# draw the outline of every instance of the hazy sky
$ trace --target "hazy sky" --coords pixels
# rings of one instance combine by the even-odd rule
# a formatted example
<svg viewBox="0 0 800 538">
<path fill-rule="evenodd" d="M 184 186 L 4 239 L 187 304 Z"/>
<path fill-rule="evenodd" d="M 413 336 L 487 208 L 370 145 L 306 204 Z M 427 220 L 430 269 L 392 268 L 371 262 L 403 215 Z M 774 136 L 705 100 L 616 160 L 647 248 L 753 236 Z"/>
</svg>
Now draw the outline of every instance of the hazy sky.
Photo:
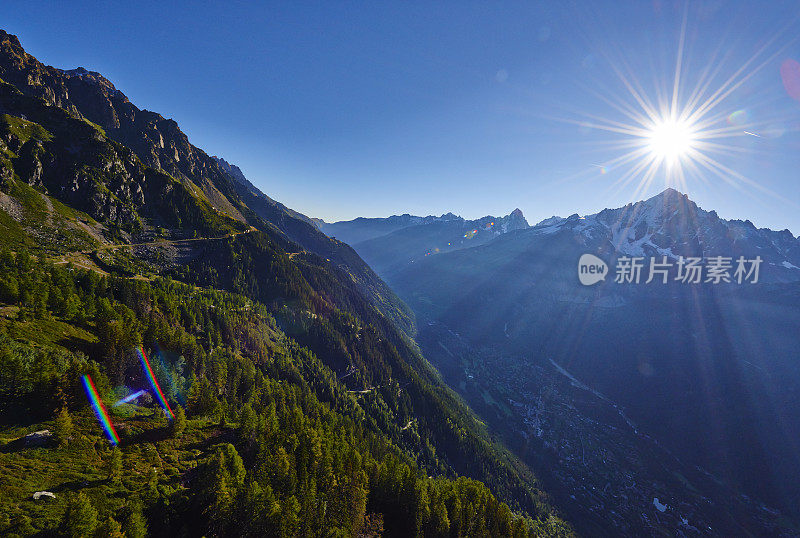
<svg viewBox="0 0 800 538">
<path fill-rule="evenodd" d="M 614 185 L 634 165 L 600 168 L 627 151 L 616 147 L 622 135 L 597 128 L 601 120 L 629 124 L 624 111 L 639 108 L 617 71 L 651 102 L 671 92 L 682 22 L 687 22 L 679 108 L 707 72 L 706 98 L 733 76 L 732 89 L 711 112 L 737 137 L 716 140 L 721 146 L 711 156 L 726 169 L 723 179 L 708 171 L 688 179 L 683 189 L 700 205 L 727 218 L 749 218 L 758 226 L 800 231 L 800 63 L 798 11 L 796 2 L 691 2 L 687 10 L 683 2 L 535 2 L 513 3 L 481 2 L 286 2 L 271 4 L 84 3 L 6 2 L 0 20 L 0 27 L 19 36 L 25 48 L 45 63 L 66 69 L 81 66 L 103 73 L 138 106 L 176 119 L 195 145 L 239 165 L 247 177 L 267 194 L 304 213 L 331 220 L 402 213 L 439 214 L 451 211 L 466 217 L 506 214 L 518 206 L 532 223 L 552 215 L 587 214 L 656 193 L 664 188 L 663 169 L 641 193 L 637 189 L 644 172 L 632 176 L 629 185 Z"/>
</svg>

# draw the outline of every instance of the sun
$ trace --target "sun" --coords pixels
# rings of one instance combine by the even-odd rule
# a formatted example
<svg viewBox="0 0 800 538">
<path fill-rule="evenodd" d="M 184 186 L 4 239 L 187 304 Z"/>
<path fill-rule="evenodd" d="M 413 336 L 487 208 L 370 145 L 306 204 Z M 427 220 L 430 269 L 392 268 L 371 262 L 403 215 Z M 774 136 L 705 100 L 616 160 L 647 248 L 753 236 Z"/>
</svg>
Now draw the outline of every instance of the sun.
<svg viewBox="0 0 800 538">
<path fill-rule="evenodd" d="M 686 2 L 676 50 L 674 70 L 653 62 L 652 84 L 640 78 L 640 70 L 613 48 L 598 47 L 605 59 L 604 65 L 616 75 L 607 83 L 602 81 L 588 87 L 588 92 L 605 105 L 611 114 L 607 116 L 579 109 L 580 118 L 558 118 L 562 121 L 576 124 L 587 132 L 604 131 L 610 135 L 605 140 L 591 140 L 592 150 L 602 153 L 604 158 L 576 175 L 600 173 L 610 188 L 620 192 L 631 185 L 635 188 L 631 198 L 637 199 L 657 181 L 684 191 L 694 182 L 709 183 L 716 179 L 726 186 L 747 187 L 774 195 L 760 184 L 736 170 L 737 157 L 761 151 L 754 140 L 771 131 L 776 120 L 766 116 L 760 118 L 742 105 L 747 104 L 756 111 L 760 105 L 751 89 L 742 90 L 756 74 L 774 64 L 785 52 L 789 45 L 780 43 L 787 34 L 782 30 L 743 61 L 732 65 L 724 46 L 712 51 L 710 57 L 689 63 L 694 56 L 686 50 L 688 33 L 689 6 Z"/>
<path fill-rule="evenodd" d="M 653 123 L 644 134 L 646 141 L 647 147 L 652 156 L 662 161 L 669 166 L 688 158 L 697 141 L 697 131 L 689 122 L 669 118 Z"/>
</svg>

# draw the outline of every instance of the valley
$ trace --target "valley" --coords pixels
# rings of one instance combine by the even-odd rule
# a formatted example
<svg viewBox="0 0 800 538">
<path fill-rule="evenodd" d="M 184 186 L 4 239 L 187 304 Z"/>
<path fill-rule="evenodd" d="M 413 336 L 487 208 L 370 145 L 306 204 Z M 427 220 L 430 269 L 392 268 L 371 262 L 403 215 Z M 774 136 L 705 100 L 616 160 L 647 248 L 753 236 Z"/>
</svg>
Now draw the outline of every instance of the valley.
<svg viewBox="0 0 800 538">
<path fill-rule="evenodd" d="M 418 319 L 417 339 L 425 355 L 504 443 L 532 467 L 580 531 L 592 535 L 691 534 L 794 534 L 800 466 L 792 441 L 800 430 L 797 397 L 800 392 L 800 371 L 797 364 L 800 272 L 794 269 L 800 242 L 789 233 L 758 229 L 745 221 L 725 221 L 698 207 L 682 193 L 669 189 L 652 199 L 586 216 L 554 217 L 534 226 L 505 233 L 484 244 L 460 248 L 385 268 L 382 275 L 414 310 Z M 758 284 L 685 285 L 669 274 L 670 283 L 628 283 L 614 279 L 615 260 L 624 256 L 663 257 L 674 263 L 679 256 L 710 257 L 720 252 L 735 256 L 762 256 L 765 262 Z M 587 251 L 607 261 L 613 274 L 593 286 L 582 286 L 577 279 L 577 261 Z M 417 225 L 414 232 L 424 236 L 425 225 Z"/>
<path fill-rule="evenodd" d="M 590 535 L 668 535 L 690 536 L 708 533 L 730 535 L 767 533 L 776 536 L 786 532 L 786 521 L 777 510 L 737 493 L 705 469 L 682 461 L 629 418 L 621 406 L 581 382 L 555 362 L 528 356 L 510 356 L 500 348 L 473 346 L 439 323 L 433 323 L 420 330 L 419 338 L 424 353 L 437 365 L 447 382 L 456 389 L 505 443 L 535 469 L 545 487 L 583 533 Z"/>
</svg>

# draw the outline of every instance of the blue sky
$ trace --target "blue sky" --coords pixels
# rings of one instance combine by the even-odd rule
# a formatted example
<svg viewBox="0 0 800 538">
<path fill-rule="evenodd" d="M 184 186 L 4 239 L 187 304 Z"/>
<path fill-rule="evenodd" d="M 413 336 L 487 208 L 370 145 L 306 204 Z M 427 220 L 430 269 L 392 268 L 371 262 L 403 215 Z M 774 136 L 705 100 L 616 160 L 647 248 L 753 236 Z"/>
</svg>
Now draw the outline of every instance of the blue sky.
<svg viewBox="0 0 800 538">
<path fill-rule="evenodd" d="M 627 186 L 614 185 L 626 168 L 599 167 L 625 152 L 612 146 L 621 136 L 598 128 L 596 118 L 619 122 L 631 121 L 605 100 L 636 104 L 613 69 L 626 65 L 649 99 L 656 99 L 657 88 L 671 89 L 682 22 L 687 21 L 682 79 L 690 90 L 706 67 L 718 67 L 707 88 L 710 94 L 753 56 L 757 59 L 738 75 L 745 80 L 714 109 L 723 117 L 740 109 L 750 133 L 721 141 L 727 149 L 713 158 L 735 174 L 722 178 L 709 173 L 687 179 L 684 189 L 703 208 L 716 209 L 723 218 L 750 218 L 756 225 L 800 232 L 800 103 L 790 95 L 795 60 L 800 60 L 799 26 L 795 2 L 701 2 L 634 2 L 450 2 L 184 3 L 92 3 L 6 2 L 0 27 L 19 36 L 25 49 L 47 64 L 63 68 L 82 66 L 103 73 L 138 106 L 176 119 L 195 145 L 239 165 L 250 180 L 271 196 L 304 213 L 331 220 L 402 213 L 439 214 L 451 211 L 469 218 L 505 214 L 519 206 L 532 223 L 554 214 L 591 213 L 653 194 L 665 188 L 662 170 L 647 188 L 637 189 L 639 174 Z M 782 79 L 781 65 L 788 66 L 788 83 Z"/>
</svg>

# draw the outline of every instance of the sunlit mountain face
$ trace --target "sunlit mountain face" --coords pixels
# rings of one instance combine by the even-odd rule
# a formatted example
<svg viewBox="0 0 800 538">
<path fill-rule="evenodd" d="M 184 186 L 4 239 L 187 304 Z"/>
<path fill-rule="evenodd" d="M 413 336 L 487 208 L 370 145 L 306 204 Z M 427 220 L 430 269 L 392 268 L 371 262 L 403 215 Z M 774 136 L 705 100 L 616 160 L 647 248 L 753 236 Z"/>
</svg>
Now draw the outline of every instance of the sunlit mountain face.
<svg viewBox="0 0 800 538">
<path fill-rule="evenodd" d="M 427 357 L 517 451 L 546 473 L 565 506 L 593 532 L 655 532 L 655 520 L 732 532 L 738 525 L 756 532 L 777 524 L 770 510 L 796 515 L 800 469 L 796 440 L 800 430 L 800 364 L 797 360 L 800 336 L 800 241 L 789 232 L 759 229 L 747 220 L 726 220 L 698 206 L 681 192 L 671 189 L 647 200 L 585 216 L 553 217 L 537 225 L 503 234 L 485 245 L 429 256 L 383 275 L 418 315 L 419 341 Z M 605 278 L 587 287 L 579 281 L 579 260 L 584 253 L 596 256 L 608 266 Z M 721 256 L 731 264 L 728 281 L 709 279 L 708 265 Z M 746 270 L 736 278 L 736 259 L 760 260 L 757 282 Z M 705 268 L 698 283 L 686 278 L 685 263 L 698 258 Z M 641 260 L 642 270 L 638 281 L 620 274 L 626 260 Z M 666 271 L 648 282 L 651 261 Z M 656 514 L 656 519 L 642 520 L 641 512 Z M 670 507 L 661 512 L 653 499 Z"/>
</svg>

